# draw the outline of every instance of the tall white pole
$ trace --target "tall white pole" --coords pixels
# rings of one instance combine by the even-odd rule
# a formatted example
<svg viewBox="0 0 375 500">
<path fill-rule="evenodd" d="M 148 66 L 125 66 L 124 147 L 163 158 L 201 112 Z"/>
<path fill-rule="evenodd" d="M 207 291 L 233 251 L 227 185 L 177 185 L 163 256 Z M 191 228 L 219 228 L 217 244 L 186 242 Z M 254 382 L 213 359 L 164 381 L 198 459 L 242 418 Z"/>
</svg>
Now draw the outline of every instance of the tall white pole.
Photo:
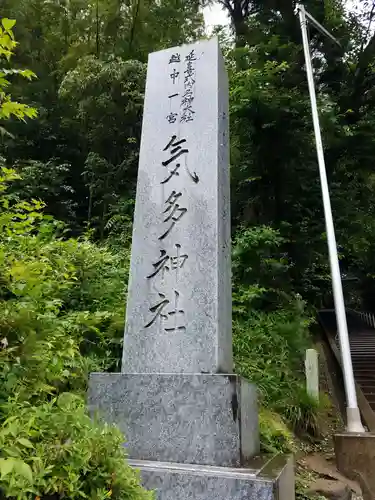
<svg viewBox="0 0 375 500">
<path fill-rule="evenodd" d="M 306 68 L 315 137 L 317 155 L 321 185 L 327 237 L 332 281 L 333 292 L 342 361 L 342 366 L 347 405 L 347 432 L 366 432 L 361 422 L 360 413 L 358 407 L 350 349 L 344 301 L 338 255 L 327 179 L 324 156 L 314 82 L 313 71 L 307 31 L 307 23 L 304 5 L 298 4 L 297 7 L 301 27 Z"/>
</svg>

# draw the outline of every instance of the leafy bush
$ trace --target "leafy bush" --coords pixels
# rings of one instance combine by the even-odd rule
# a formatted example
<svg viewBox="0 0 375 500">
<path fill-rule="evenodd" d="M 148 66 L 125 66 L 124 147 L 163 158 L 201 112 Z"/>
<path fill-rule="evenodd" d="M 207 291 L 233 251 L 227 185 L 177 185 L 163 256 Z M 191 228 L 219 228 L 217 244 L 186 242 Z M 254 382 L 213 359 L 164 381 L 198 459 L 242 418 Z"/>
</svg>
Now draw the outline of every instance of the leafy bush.
<svg viewBox="0 0 375 500">
<path fill-rule="evenodd" d="M 285 408 L 283 413 L 294 429 L 299 435 L 303 435 L 307 434 L 315 437 L 319 435 L 319 421 L 318 419 L 320 407 L 319 403 L 310 396 L 309 395 L 304 388 L 300 388 L 291 402 Z"/>
<path fill-rule="evenodd" d="M 258 386 L 263 404 L 284 416 L 289 423 L 297 430 L 307 430 L 316 432 L 315 417 L 316 407 L 305 393 L 304 366 L 303 362 L 306 348 L 310 346 L 308 331 L 308 327 L 311 321 L 304 314 L 304 303 L 297 297 L 289 303 L 289 309 L 282 309 L 271 312 L 249 311 L 247 320 L 235 320 L 234 325 L 234 350 L 236 371 L 253 382 Z"/>
<path fill-rule="evenodd" d="M 277 230 L 267 226 L 258 226 L 249 228 L 240 228 L 237 232 L 234 240 L 232 256 L 234 283 L 234 292 L 233 296 L 234 306 L 234 313 L 246 317 L 249 307 L 274 309 L 277 304 L 284 301 L 286 289 L 285 280 L 286 274 L 290 266 L 288 260 L 280 248 L 284 241 Z"/>
<path fill-rule="evenodd" d="M 281 418 L 278 414 L 269 410 L 262 408 L 259 413 L 259 425 L 260 431 L 261 451 L 268 453 L 286 453 L 295 451 L 296 447 L 293 439 L 293 435 Z"/>
<path fill-rule="evenodd" d="M 9 74 L 17 74 L 29 80 L 37 76 L 31 71 L 27 69 L 10 69 L 0 68 L 0 120 L 8 119 L 12 116 L 16 117 L 17 119 L 25 121 L 25 117 L 34 118 L 37 114 L 36 109 L 29 106 L 23 103 L 12 101 L 11 97 L 7 92 L 10 83 L 7 78 Z M 17 21 L 6 18 L 2 18 L 0 26 L 0 60 L 5 59 L 9 61 L 17 44 L 14 37 L 13 28 Z M 0 125 L 0 135 L 11 135 Z"/>
<path fill-rule="evenodd" d="M 1 342 L 0 347 L 0 420 L 3 424 L 0 433 L 0 498 L 36 499 L 83 498 L 102 500 L 110 497 L 121 500 L 146 500 L 151 496 L 140 487 L 137 476 L 126 464 L 121 433 L 116 429 L 93 422 L 85 412 L 83 398 L 77 394 L 85 392 L 88 373 L 94 370 L 116 368 L 114 360 L 120 359 L 124 303 L 123 284 L 127 260 L 127 254 L 114 256 L 108 250 L 96 246 L 87 240 L 62 239 L 57 236 L 63 227 L 42 212 L 43 202 L 12 201 L 6 190 L 7 184 L 17 178 L 14 171 L 3 168 L 0 180 L 0 317 Z"/>
<path fill-rule="evenodd" d="M 5 406 L 9 416 L 5 421 L 0 432 L 0 499 L 14 497 L 20 500 L 35 498 L 46 499 L 68 498 L 72 500 L 77 499 L 102 500 L 109 498 L 116 500 L 150 500 L 153 496 L 140 487 L 137 474 L 126 463 L 126 457 L 122 434 L 114 427 L 104 426 L 92 421 L 85 411 L 83 399 L 66 392 L 50 402 L 35 406 L 29 404 L 12 401 Z"/>
<path fill-rule="evenodd" d="M 259 388 L 263 405 L 274 412 L 279 413 L 292 428 L 299 433 L 318 434 L 318 407 L 307 395 L 305 389 L 304 363 L 305 351 L 310 345 L 308 328 L 312 320 L 306 310 L 306 304 L 298 294 L 293 293 L 291 287 L 285 285 L 289 270 L 293 267 L 292 263 L 280 249 L 285 242 L 279 232 L 268 226 L 260 226 L 248 228 L 240 228 L 235 237 L 233 248 L 233 268 L 234 280 L 233 301 L 234 323 L 234 353 L 237 372 L 254 382 Z M 284 432 L 286 428 L 284 423 L 272 414 L 266 413 L 261 417 L 261 432 L 265 449 L 282 451 L 290 446 Z M 264 419 L 271 424 L 269 428 L 262 423 Z"/>
<path fill-rule="evenodd" d="M 43 204 L 37 201 L 12 203 L 7 196 L 5 189 L 6 184 L 18 176 L 12 171 L 3 168 L 0 180 L 0 189 L 3 193 L 0 202 L 3 208 L 0 214 L 0 324 L 3 348 L 0 352 L 0 400 L 6 400 L 7 396 L 17 393 L 19 397 L 39 399 L 64 390 L 85 390 L 88 371 L 95 370 L 117 368 L 116 364 L 120 358 L 123 324 L 124 304 L 123 283 L 125 279 L 127 255 L 114 255 L 104 248 L 99 248 L 87 240 L 59 239 L 56 235 L 56 222 L 42 213 Z"/>
</svg>

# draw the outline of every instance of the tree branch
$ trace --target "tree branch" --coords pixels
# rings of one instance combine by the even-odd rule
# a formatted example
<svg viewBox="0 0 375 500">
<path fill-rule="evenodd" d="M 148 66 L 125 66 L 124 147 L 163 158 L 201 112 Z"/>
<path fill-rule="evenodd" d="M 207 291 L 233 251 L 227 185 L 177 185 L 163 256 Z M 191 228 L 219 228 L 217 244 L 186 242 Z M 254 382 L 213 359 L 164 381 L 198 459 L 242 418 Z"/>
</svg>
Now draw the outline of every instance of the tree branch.
<svg viewBox="0 0 375 500">
<path fill-rule="evenodd" d="M 134 38 L 135 33 L 135 29 L 139 13 L 140 5 L 140 1 L 142 0 L 137 0 L 136 10 L 135 15 L 133 21 L 132 27 L 130 35 L 129 48 L 129 52 L 130 54 L 131 50 Z"/>
<path fill-rule="evenodd" d="M 250 0 L 245 0 L 244 3 L 243 8 L 243 12 L 244 16 L 247 16 L 249 14 L 249 10 Z"/>
<path fill-rule="evenodd" d="M 369 33 L 372 22 L 374 16 L 375 10 L 375 1 L 373 1 L 372 8 L 370 14 L 368 26 L 366 32 L 362 41 L 361 46 L 360 52 L 362 52 L 367 38 Z"/>
<path fill-rule="evenodd" d="M 234 12 L 234 8 L 231 6 L 230 1 L 231 0 L 219 0 L 219 4 L 223 5 L 229 12 L 231 16 L 232 16 Z"/>
</svg>

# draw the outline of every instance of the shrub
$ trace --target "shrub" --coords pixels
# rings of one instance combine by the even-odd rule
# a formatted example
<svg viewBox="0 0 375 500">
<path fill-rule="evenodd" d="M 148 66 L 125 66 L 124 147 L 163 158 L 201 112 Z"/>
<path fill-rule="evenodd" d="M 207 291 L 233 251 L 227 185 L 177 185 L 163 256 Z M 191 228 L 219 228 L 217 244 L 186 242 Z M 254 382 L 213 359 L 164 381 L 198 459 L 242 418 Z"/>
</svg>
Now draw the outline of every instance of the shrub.
<svg viewBox="0 0 375 500">
<path fill-rule="evenodd" d="M 256 384 L 260 392 L 261 399 L 264 406 L 280 413 L 297 431 L 311 431 L 315 434 L 317 430 L 316 421 L 316 406 L 312 400 L 308 398 L 305 392 L 304 359 L 305 351 L 309 346 L 308 326 L 312 322 L 304 314 L 304 303 L 297 297 L 289 302 L 289 309 L 281 309 L 271 312 L 249 311 L 247 320 L 235 320 L 234 325 L 234 351 L 236 371 Z"/>
<path fill-rule="evenodd" d="M 262 408 L 259 413 L 259 425 L 260 431 L 261 451 L 268 453 L 286 453 L 295 451 L 296 447 L 294 442 L 292 433 L 279 415 L 266 409 Z"/>
<path fill-rule="evenodd" d="M 59 498 L 101 500 L 109 498 L 116 500 L 151 500 L 152 494 L 140 488 L 137 474 L 126 464 L 125 457 L 124 439 L 120 432 L 114 427 L 93 422 L 85 412 L 83 399 L 66 392 L 50 402 L 35 406 L 15 401 L 6 404 L 7 417 L 0 432 L 0 499 L 14 497 L 20 500 L 35 498 L 50 500 Z"/>
<path fill-rule="evenodd" d="M 69 390 L 80 391 L 85 390 L 88 371 L 116 368 L 121 355 L 124 309 L 123 284 L 127 270 L 127 254 L 114 255 L 104 248 L 100 248 L 86 240 L 62 239 L 57 236 L 56 228 L 61 231 L 61 226 L 42 212 L 43 203 L 37 201 L 12 203 L 6 192 L 6 184 L 18 177 L 14 172 L 3 168 L 0 187 L 2 209 L 0 213 L 0 318 L 1 341 L 0 358 L 0 403 L 17 392 L 19 399 L 43 400 L 50 395 Z"/>
<path fill-rule="evenodd" d="M 267 226 L 258 226 L 249 228 L 239 228 L 233 241 L 232 263 L 234 282 L 233 294 L 234 312 L 236 318 L 242 317 L 246 318 L 248 311 L 253 308 L 273 310 L 279 305 L 284 303 L 289 281 L 287 274 L 290 265 L 285 255 L 280 248 L 285 241 L 280 235 L 279 231 Z"/>
<path fill-rule="evenodd" d="M 42 213 L 43 203 L 35 200 L 30 202 L 21 201 L 13 202 L 6 192 L 6 184 L 17 176 L 12 170 L 3 169 L 0 181 L 0 306 L 0 421 L 3 425 L 0 434 L 0 499 L 6 498 L 55 500 L 59 498 L 103 500 L 110 497 L 121 500 L 148 500 L 151 496 L 140 487 L 136 474 L 126 465 L 122 434 L 114 428 L 93 422 L 85 412 L 82 395 L 86 388 L 87 375 L 91 371 L 111 368 L 115 358 L 120 358 L 119 351 L 122 337 L 124 302 L 122 281 L 126 272 L 126 255 L 114 256 L 104 248 L 100 248 L 86 240 L 62 239 L 57 236 L 62 226 Z"/>
<path fill-rule="evenodd" d="M 298 294 L 293 293 L 288 274 L 293 265 L 281 249 L 286 242 L 278 230 L 264 226 L 241 228 L 237 231 L 233 247 L 233 267 L 234 285 L 233 289 L 234 343 L 234 353 L 237 372 L 258 385 L 263 405 L 284 416 L 286 422 L 295 430 L 300 433 L 308 432 L 314 435 L 318 432 L 317 415 L 317 405 L 305 393 L 304 359 L 306 350 L 310 345 L 308 327 L 312 321 L 307 312 L 305 303 Z M 277 448 L 272 435 L 263 425 L 264 440 L 266 447 Z"/>
<path fill-rule="evenodd" d="M 319 433 L 319 423 L 318 419 L 320 407 L 319 403 L 307 394 L 304 388 L 300 388 L 294 396 L 294 397 L 285 408 L 281 409 L 286 418 L 297 434 L 302 435 L 306 434 L 317 437 Z"/>
<path fill-rule="evenodd" d="M 68 389 L 79 392 L 84 389 L 87 373 L 94 367 L 107 367 L 119 343 L 118 316 L 123 313 L 121 271 L 126 272 L 126 258 L 120 259 L 86 241 L 58 239 L 64 225 L 43 214 L 44 203 L 38 200 L 25 201 L 7 192 L 8 183 L 20 178 L 16 172 L 3 166 L 0 170 L 0 421 L 0 499 L 6 498 L 56 500 L 61 498 L 103 500 L 111 497 L 117 500 L 148 500 L 152 495 L 141 488 L 136 474 L 126 464 L 122 435 L 115 428 L 93 422 L 85 412 L 83 399 L 76 394 L 62 392 Z M 36 111 L 26 105 L 11 101 L 11 97 L 3 90 L 10 85 L 5 75 L 17 73 L 29 79 L 35 76 L 30 70 L 0 70 L 0 119 L 8 118 L 12 115 L 20 119 L 36 116 Z M 9 59 L 16 44 L 12 30 L 15 21 L 2 18 L 0 28 L 0 56 Z M 0 126 L 0 133 L 7 134 L 6 130 Z M 5 163 L 0 156 L 0 167 Z"/>
</svg>

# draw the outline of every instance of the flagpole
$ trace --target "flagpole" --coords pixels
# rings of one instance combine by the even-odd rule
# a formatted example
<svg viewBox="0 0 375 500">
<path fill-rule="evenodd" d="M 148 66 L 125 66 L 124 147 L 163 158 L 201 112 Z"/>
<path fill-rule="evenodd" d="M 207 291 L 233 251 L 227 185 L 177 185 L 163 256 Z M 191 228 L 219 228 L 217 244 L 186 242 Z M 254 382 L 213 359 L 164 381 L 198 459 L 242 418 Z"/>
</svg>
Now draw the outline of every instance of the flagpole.
<svg viewBox="0 0 375 500">
<path fill-rule="evenodd" d="M 346 410 L 347 418 L 347 432 L 365 432 L 361 419 L 357 399 L 352 363 L 345 308 L 339 262 L 329 191 L 327 179 L 323 147 L 320 127 L 310 50 L 307 31 L 307 18 L 319 29 L 326 35 L 328 33 L 310 14 L 306 13 L 304 6 L 301 4 L 297 4 L 296 11 L 299 15 L 302 37 L 311 107 L 321 187 L 326 228 L 333 293 L 342 362 L 342 366 L 347 406 Z M 330 34 L 329 38 L 334 38 Z"/>
</svg>

